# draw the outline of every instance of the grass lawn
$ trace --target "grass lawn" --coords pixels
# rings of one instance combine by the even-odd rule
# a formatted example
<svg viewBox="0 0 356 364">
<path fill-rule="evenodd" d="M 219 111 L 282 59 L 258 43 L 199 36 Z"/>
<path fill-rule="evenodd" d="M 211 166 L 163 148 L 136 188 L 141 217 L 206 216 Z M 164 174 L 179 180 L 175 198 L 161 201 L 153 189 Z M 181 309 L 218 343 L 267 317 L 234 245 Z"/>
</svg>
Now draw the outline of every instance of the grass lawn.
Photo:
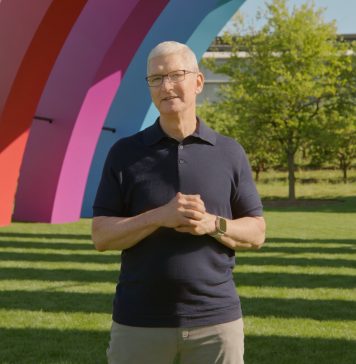
<svg viewBox="0 0 356 364">
<path fill-rule="evenodd" d="M 315 197 L 336 200 L 288 207 L 267 204 L 265 216 L 268 224 L 268 239 L 263 250 L 238 252 L 234 277 L 243 306 L 246 338 L 245 357 L 246 364 L 274 363 L 351 364 L 356 362 L 356 200 L 356 184 L 335 184 L 324 181 L 320 184 L 298 185 L 299 196 L 306 198 Z M 57 225 L 26 223 L 14 223 L 10 226 L 0 228 L 0 364 L 78 364 L 105 363 L 105 352 L 110 328 L 112 299 L 121 258 L 118 253 L 96 253 L 90 240 L 90 220 L 84 219 L 76 223 Z M 258 187 L 265 198 L 284 197 L 285 182 L 268 181 L 265 175 Z M 308 187 L 315 192 L 305 192 Z"/>
</svg>

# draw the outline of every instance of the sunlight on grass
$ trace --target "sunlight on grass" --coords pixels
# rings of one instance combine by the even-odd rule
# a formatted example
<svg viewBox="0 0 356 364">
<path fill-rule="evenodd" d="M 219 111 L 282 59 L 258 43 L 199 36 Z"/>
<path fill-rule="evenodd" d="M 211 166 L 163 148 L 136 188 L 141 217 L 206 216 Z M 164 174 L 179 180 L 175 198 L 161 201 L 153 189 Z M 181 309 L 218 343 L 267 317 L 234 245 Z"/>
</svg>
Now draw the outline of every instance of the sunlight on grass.
<svg viewBox="0 0 356 364">
<path fill-rule="evenodd" d="M 1 323 L 1 327 L 23 329 L 27 328 L 36 329 L 56 329 L 60 328 L 62 330 L 88 330 L 86 331 L 94 330 L 107 331 L 110 329 L 111 321 L 110 323 L 111 314 L 85 313 L 48 312 L 42 311 L 11 310 L 0 310 L 0 317 L 2 317 Z"/>
<path fill-rule="evenodd" d="M 350 340 L 356 340 L 356 329 L 355 322 L 351 320 L 347 321 L 334 321 L 332 320 L 322 321 L 306 319 L 282 319 L 275 317 L 258 318 L 260 317 L 248 316 L 245 320 L 245 329 L 246 335 L 268 336 L 271 335 L 295 337 L 320 338 L 336 338 Z"/>
<path fill-rule="evenodd" d="M 296 353 L 304 358 L 302 362 L 313 364 L 351 364 L 356 356 L 356 207 L 356 183 L 336 184 L 338 171 L 302 171 L 298 174 L 297 195 L 306 198 L 340 198 L 319 206 L 267 207 L 265 214 L 268 226 L 266 243 L 263 249 L 256 251 L 239 251 L 236 255 L 236 265 L 233 274 L 243 307 L 246 339 L 246 364 L 270 363 L 277 364 L 299 363 Z M 2 336 L 0 343 L 0 363 L 9 364 L 95 364 L 104 363 L 111 322 L 112 302 L 121 262 L 120 254 L 116 252 L 97 253 L 90 239 L 91 219 L 83 219 L 75 223 L 55 225 L 30 223 L 16 223 L 0 229 L 0 329 Z M 287 189 L 285 182 L 286 174 L 282 172 L 262 173 L 258 187 L 264 198 L 286 197 Z M 356 179 L 356 170 L 349 177 Z M 309 182 L 316 180 L 320 183 Z"/>
<path fill-rule="evenodd" d="M 78 281 L 60 281 L 52 282 L 54 281 L 36 280 L 2 280 L 1 283 L 1 289 L 4 291 L 19 291 L 34 292 L 38 291 L 57 292 L 62 292 L 91 293 L 106 293 L 111 294 L 115 286 L 114 282 L 110 283 L 92 283 L 88 284 L 86 281 L 85 283 Z"/>
<path fill-rule="evenodd" d="M 237 289 L 241 296 L 246 297 L 258 297 L 275 298 L 292 299 L 315 300 L 323 299 L 332 300 L 337 300 L 356 301 L 356 289 L 351 289 L 319 288 L 299 288 L 271 287 L 265 286 L 261 287 L 241 286 Z"/>
</svg>

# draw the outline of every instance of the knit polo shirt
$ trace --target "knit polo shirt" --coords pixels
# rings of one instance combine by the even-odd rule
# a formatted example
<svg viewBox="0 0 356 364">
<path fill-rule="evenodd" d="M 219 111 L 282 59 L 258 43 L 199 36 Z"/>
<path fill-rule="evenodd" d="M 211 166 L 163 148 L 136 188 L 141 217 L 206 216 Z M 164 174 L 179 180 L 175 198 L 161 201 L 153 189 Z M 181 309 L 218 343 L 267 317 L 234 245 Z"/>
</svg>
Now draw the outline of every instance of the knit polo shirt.
<svg viewBox="0 0 356 364">
<path fill-rule="evenodd" d="M 166 204 L 179 192 L 186 194 L 199 194 L 209 213 L 233 219 L 249 216 L 262 216 L 262 205 L 252 178 L 250 167 L 245 153 L 241 145 L 231 138 L 219 134 L 211 129 L 199 118 L 196 132 L 179 142 L 165 134 L 157 120 L 153 125 L 129 137 L 121 139 L 114 144 L 108 154 L 93 207 L 93 216 L 107 216 L 130 217 Z M 131 326 L 146 327 L 188 327 L 218 324 L 236 320 L 242 316 L 240 302 L 235 286 L 232 273 L 235 262 L 235 252 L 208 235 L 199 236 L 177 232 L 173 229 L 161 227 L 132 247 L 121 251 L 121 267 L 113 307 L 113 320 L 118 323 Z"/>
</svg>

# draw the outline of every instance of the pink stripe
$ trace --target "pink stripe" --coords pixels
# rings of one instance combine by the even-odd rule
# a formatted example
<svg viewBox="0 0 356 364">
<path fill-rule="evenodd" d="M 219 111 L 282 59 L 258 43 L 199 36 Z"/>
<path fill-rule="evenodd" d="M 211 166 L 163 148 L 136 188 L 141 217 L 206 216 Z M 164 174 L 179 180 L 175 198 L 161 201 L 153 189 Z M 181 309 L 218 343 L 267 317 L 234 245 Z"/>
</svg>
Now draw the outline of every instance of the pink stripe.
<svg viewBox="0 0 356 364">
<path fill-rule="evenodd" d="M 67 148 L 73 134 L 77 117 L 86 94 L 92 83 L 105 53 L 112 43 L 118 30 L 124 24 L 138 0 L 128 2 L 124 0 L 106 0 L 105 5 L 96 0 L 89 0 L 68 37 L 64 46 L 53 68 L 35 114 L 53 119 L 52 124 L 41 121 L 34 120 L 23 161 L 16 198 L 14 218 L 20 220 L 54 222 L 53 215 L 58 216 L 56 203 L 62 204 L 60 198 L 55 198 L 59 191 L 64 190 L 59 185 L 63 167 L 67 160 L 66 156 Z M 67 211 L 77 211 L 75 200 L 77 196 L 73 189 L 73 178 L 70 186 L 65 187 L 68 197 Z M 78 148 L 83 144 L 90 133 L 91 128 L 87 122 L 84 129 L 77 135 L 76 142 Z M 80 161 L 70 172 L 76 171 L 79 177 L 74 184 L 86 185 Z M 66 217 L 59 217 L 61 223 L 66 221 Z"/>
<path fill-rule="evenodd" d="M 63 166 L 56 196 L 55 210 L 52 218 L 52 222 L 74 221 L 80 218 L 80 213 L 86 182 L 95 148 L 107 115 L 123 76 L 138 47 L 155 20 L 166 4 L 168 0 L 158 0 L 153 3 L 141 0 L 118 34 L 110 49 L 107 53 L 95 78 L 97 80 L 90 89 L 86 97 L 77 120 L 67 151 L 65 162 Z"/>
</svg>

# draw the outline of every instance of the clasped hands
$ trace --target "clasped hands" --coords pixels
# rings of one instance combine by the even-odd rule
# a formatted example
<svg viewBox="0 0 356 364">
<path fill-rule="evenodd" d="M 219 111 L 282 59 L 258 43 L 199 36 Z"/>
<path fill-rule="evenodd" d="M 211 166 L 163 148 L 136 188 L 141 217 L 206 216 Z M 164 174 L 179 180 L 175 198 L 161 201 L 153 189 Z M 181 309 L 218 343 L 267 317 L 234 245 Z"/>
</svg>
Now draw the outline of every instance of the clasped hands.
<svg viewBox="0 0 356 364">
<path fill-rule="evenodd" d="M 215 222 L 216 216 L 208 213 L 206 210 L 204 202 L 199 195 L 188 195 L 178 192 L 172 200 L 160 208 L 162 226 L 172 228 L 179 232 L 188 233 L 196 235 L 212 234 L 215 230 Z"/>
</svg>

